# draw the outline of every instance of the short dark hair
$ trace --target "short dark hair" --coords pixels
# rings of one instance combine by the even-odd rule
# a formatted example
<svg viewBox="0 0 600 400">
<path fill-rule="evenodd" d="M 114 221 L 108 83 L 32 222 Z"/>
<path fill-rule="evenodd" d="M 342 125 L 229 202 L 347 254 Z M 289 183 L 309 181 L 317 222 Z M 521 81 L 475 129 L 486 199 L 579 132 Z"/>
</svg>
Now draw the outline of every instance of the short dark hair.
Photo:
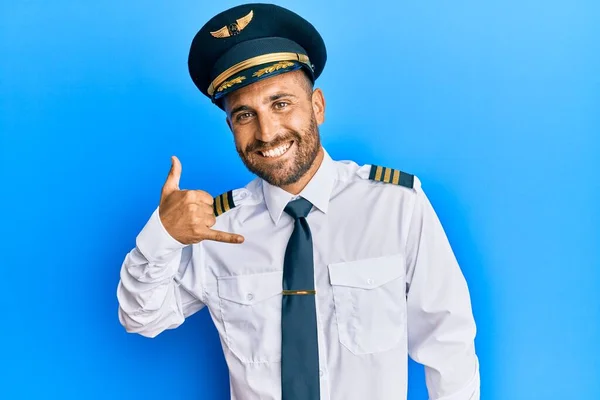
<svg viewBox="0 0 600 400">
<path fill-rule="evenodd" d="M 311 96 L 314 90 L 314 83 L 311 77 L 308 72 L 305 68 L 300 68 L 303 73 L 302 83 L 304 86 L 308 95 Z"/>
</svg>

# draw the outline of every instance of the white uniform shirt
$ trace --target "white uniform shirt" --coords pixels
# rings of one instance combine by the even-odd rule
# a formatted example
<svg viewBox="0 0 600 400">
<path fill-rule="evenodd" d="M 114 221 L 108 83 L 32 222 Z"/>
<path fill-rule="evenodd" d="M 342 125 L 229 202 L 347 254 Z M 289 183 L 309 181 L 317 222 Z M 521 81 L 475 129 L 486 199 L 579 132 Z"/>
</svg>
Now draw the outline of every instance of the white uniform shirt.
<svg viewBox="0 0 600 400">
<path fill-rule="evenodd" d="M 441 225 L 415 176 L 414 189 L 368 180 L 370 167 L 332 160 L 326 152 L 320 168 L 300 195 L 315 205 L 307 218 L 313 237 L 321 400 L 399 400 L 407 397 L 407 356 L 424 365 L 430 400 L 479 400 L 479 368 L 474 346 L 475 328 L 467 286 Z M 280 382 L 282 277 L 284 253 L 295 222 L 282 210 L 294 196 L 258 178 L 245 187 L 233 191 L 234 208 L 219 216 L 213 229 L 237 233 L 245 237 L 244 244 L 231 244 L 209 241 L 187 246 L 172 238 L 161 224 L 157 208 L 137 238 L 135 247 L 123 261 L 117 293 L 120 306 L 119 318 L 127 331 L 153 337 L 165 330 L 177 327 L 189 316 L 206 306 L 218 331 L 229 371 L 232 400 L 281 400 Z"/>
</svg>

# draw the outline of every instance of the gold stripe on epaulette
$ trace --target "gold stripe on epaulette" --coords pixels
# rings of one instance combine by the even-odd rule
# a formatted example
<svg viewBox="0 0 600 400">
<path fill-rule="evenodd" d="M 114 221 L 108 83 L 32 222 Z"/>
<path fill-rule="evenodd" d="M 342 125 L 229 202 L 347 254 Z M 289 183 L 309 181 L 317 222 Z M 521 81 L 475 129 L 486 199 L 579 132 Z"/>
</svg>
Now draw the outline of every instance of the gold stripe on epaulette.
<svg viewBox="0 0 600 400">
<path fill-rule="evenodd" d="M 377 181 L 381 181 L 381 179 L 383 168 L 379 166 L 374 166 L 371 168 L 375 167 L 376 169 L 375 175 L 374 178 Z"/>
<path fill-rule="evenodd" d="M 370 170 L 369 179 L 371 180 L 403 186 L 409 188 L 413 188 L 414 184 L 414 175 L 410 174 L 394 169 L 380 166 L 372 165 Z"/>
<path fill-rule="evenodd" d="M 222 203 L 221 198 L 222 200 L 222 194 L 215 198 L 216 211 L 215 214 L 217 216 L 221 215 L 223 212 Z"/>
<path fill-rule="evenodd" d="M 390 178 L 392 170 L 393 169 L 387 168 L 386 168 L 384 176 L 383 181 L 387 183 L 390 183 Z"/>
<path fill-rule="evenodd" d="M 223 212 L 226 212 L 230 210 L 231 208 L 226 196 L 226 194 L 224 194 L 223 196 L 222 194 Z"/>
<path fill-rule="evenodd" d="M 213 209 L 215 216 L 218 216 L 230 210 L 235 207 L 233 199 L 233 191 L 228 191 L 214 198 Z"/>
<path fill-rule="evenodd" d="M 392 183 L 398 185 L 399 183 L 400 172 L 398 170 L 394 170 L 392 181 Z"/>
</svg>

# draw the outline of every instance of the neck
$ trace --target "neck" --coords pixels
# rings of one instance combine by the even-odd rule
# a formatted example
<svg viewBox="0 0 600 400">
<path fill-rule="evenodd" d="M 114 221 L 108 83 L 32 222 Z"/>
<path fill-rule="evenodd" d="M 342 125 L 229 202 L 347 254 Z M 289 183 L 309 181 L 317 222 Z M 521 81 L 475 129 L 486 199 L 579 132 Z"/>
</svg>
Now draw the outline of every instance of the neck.
<svg viewBox="0 0 600 400">
<path fill-rule="evenodd" d="M 300 193 L 306 186 L 310 181 L 317 171 L 322 163 L 324 156 L 324 152 L 323 147 L 320 147 L 319 151 L 313 163 L 310 168 L 298 181 L 294 183 L 289 185 L 281 186 L 281 188 L 291 194 L 296 195 Z"/>
</svg>

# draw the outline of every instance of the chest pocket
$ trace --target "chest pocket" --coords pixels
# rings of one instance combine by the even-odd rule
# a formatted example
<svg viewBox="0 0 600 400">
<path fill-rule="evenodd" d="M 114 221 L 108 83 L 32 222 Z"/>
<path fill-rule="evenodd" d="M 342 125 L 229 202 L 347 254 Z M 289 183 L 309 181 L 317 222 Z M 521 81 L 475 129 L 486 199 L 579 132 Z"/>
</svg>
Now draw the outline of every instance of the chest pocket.
<svg viewBox="0 0 600 400">
<path fill-rule="evenodd" d="M 333 290 L 336 316 L 340 343 L 355 354 L 367 354 L 389 350 L 399 343 L 406 333 L 405 266 L 404 257 L 400 255 L 389 256 L 340 263 L 328 264 L 330 280 Z"/>
<path fill-rule="evenodd" d="M 277 272 L 218 278 L 218 293 L 227 346 L 242 363 L 266 363 L 280 361 L 281 347 L 281 333 L 282 271 Z"/>
</svg>

